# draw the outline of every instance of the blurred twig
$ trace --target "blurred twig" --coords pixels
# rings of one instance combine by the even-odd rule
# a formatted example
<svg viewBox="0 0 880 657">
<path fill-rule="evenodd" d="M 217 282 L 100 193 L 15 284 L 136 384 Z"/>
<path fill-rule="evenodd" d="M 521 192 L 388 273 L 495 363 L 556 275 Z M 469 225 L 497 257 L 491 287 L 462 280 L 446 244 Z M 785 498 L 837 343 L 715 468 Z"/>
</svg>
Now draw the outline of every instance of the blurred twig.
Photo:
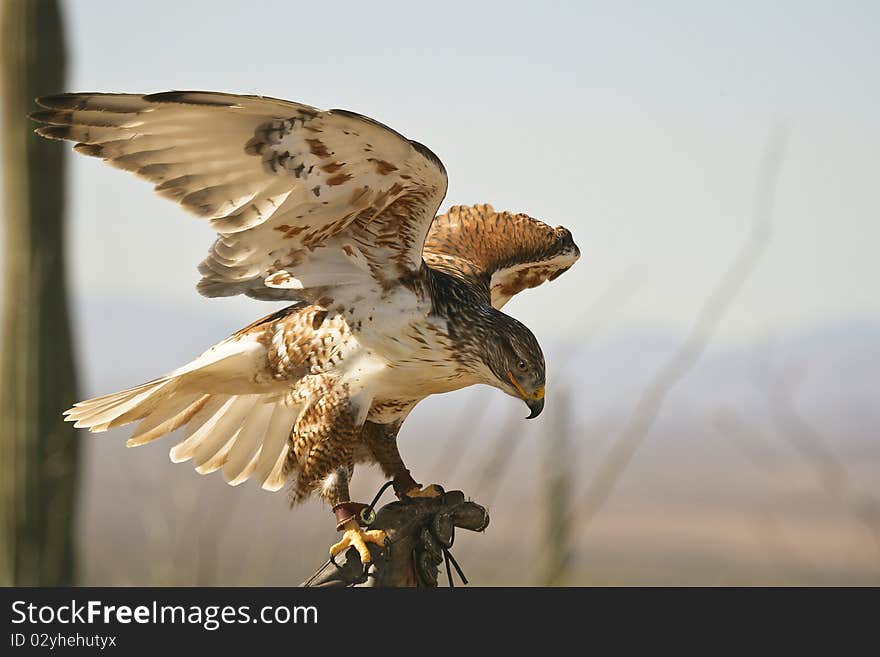
<svg viewBox="0 0 880 657">
<path fill-rule="evenodd" d="M 644 391 L 634 411 L 591 480 L 577 508 L 576 519 L 586 528 L 604 505 L 655 421 L 669 393 L 696 365 L 716 332 L 726 312 L 756 267 L 770 244 L 775 192 L 787 141 L 787 130 L 779 124 L 773 128 L 767 141 L 759 170 L 754 197 L 751 231 L 717 286 L 701 309 L 691 330 L 683 343 L 664 366 L 660 369 Z"/>
<path fill-rule="evenodd" d="M 722 409 L 716 414 L 714 424 L 719 434 L 732 446 L 740 452 L 746 461 L 757 471 L 769 476 L 778 474 L 779 455 L 757 433 L 754 429 L 748 428 L 740 417 L 732 409 Z"/>
<path fill-rule="evenodd" d="M 437 480 L 450 481 L 456 473 L 469 444 L 472 440 L 474 430 L 481 422 L 491 402 L 480 395 L 472 393 L 458 421 L 449 434 L 449 438 L 441 449 L 434 463 L 429 470 Z"/>
<path fill-rule="evenodd" d="M 125 585 L 178 586 L 195 584 L 194 576 L 198 556 L 189 543 L 181 540 L 183 534 L 190 531 L 198 512 L 196 493 L 186 494 L 190 491 L 171 473 L 161 473 L 162 485 L 157 486 L 157 474 L 153 464 L 146 459 L 135 458 L 116 462 L 108 469 L 110 481 L 108 485 L 111 490 L 127 491 L 134 499 L 143 501 L 133 510 L 142 532 L 140 560 L 145 564 L 145 572 L 136 574 L 133 579 L 132 571 L 126 562 L 115 563 L 110 578 L 111 585 Z M 124 458 L 117 450 L 118 444 L 107 454 L 107 458 L 120 461 Z"/>
<path fill-rule="evenodd" d="M 776 482 L 780 474 L 779 456 L 754 429 L 747 427 L 745 422 L 731 409 L 722 409 L 716 414 L 715 425 L 719 435 L 726 439 L 729 444 L 740 452 L 744 459 L 755 471 L 759 472 L 769 481 Z M 788 541 L 777 518 L 763 501 L 759 504 L 753 504 L 754 534 L 763 549 L 775 573 L 788 572 L 792 582 L 798 581 L 798 571 L 792 568 L 793 564 L 798 564 L 808 569 L 814 577 L 816 573 L 814 565 L 803 553 Z"/>
<path fill-rule="evenodd" d="M 228 504 L 216 504 L 216 496 L 209 491 L 206 481 L 199 489 L 198 502 L 195 507 L 196 515 L 192 524 L 196 531 L 197 560 L 196 573 L 196 585 L 203 586 L 217 585 L 221 578 L 219 565 L 222 542 L 228 537 L 231 524 L 242 498 L 241 494 L 232 496 Z"/>
<path fill-rule="evenodd" d="M 880 553 L 880 502 L 875 497 L 858 491 L 844 462 L 836 456 L 820 433 L 798 411 L 791 379 L 774 370 L 763 358 L 758 364 L 757 375 L 765 380 L 768 390 L 771 416 L 782 438 L 786 440 L 814 471 L 823 490 L 833 499 L 847 508 L 853 516 L 867 531 L 879 555 Z"/>
<path fill-rule="evenodd" d="M 264 536 L 261 540 L 249 541 L 243 555 L 240 558 L 240 565 L 235 586 L 258 586 L 271 584 L 271 566 L 283 558 L 282 549 L 288 547 L 276 531 L 272 537 Z M 269 511 L 270 507 L 264 504 L 260 506 L 259 519 L 256 525 L 260 527 L 272 527 L 271 518 Z M 302 533 L 307 531 L 303 526 Z"/>
<path fill-rule="evenodd" d="M 471 480 L 480 482 L 480 491 L 490 491 L 483 496 L 487 505 L 491 505 L 502 482 L 504 473 L 508 467 L 516 450 L 520 444 L 525 431 L 515 431 L 520 421 L 519 415 L 513 414 L 507 417 L 487 451 L 488 456 L 473 470 Z M 600 331 L 614 315 L 635 293 L 643 280 L 635 269 L 630 269 L 612 282 L 606 289 L 587 309 L 584 314 L 597 318 L 578 343 L 578 354 L 581 356 Z M 462 422 L 461 433 L 457 439 L 453 433 L 449 442 L 464 442 L 462 437 L 472 438 L 472 429 L 485 413 L 488 404 L 484 403 L 477 407 L 476 417 L 464 415 L 466 422 Z M 447 471 L 450 477 L 461 461 L 465 449 L 452 449 L 449 444 L 444 448 L 450 455 L 450 463 L 454 466 Z M 557 377 L 561 379 L 567 368 L 572 363 L 571 359 L 561 364 Z"/>
<path fill-rule="evenodd" d="M 606 328 L 610 321 L 630 300 L 644 283 L 644 275 L 639 269 L 632 267 L 614 279 L 611 283 L 579 317 L 594 317 L 593 321 L 589 322 L 587 329 L 579 335 L 577 346 L 580 357 L 593 342 L 601 331 Z M 559 380 L 575 362 L 574 358 L 566 360 L 559 364 L 558 369 L 554 374 L 554 379 Z"/>
<path fill-rule="evenodd" d="M 573 468 L 569 439 L 571 430 L 571 419 L 570 399 L 565 388 L 557 392 L 556 404 L 557 408 L 542 444 L 544 452 L 544 466 L 543 481 L 545 486 L 543 504 L 544 511 L 541 515 L 545 526 L 545 532 L 541 539 L 542 558 L 538 559 L 541 570 L 539 581 L 543 586 L 557 586 L 566 583 L 566 574 L 573 555 L 569 504 L 572 500 Z"/>
<path fill-rule="evenodd" d="M 486 506 L 491 508 L 503 477 L 503 473 L 507 470 L 512 459 L 526 432 L 516 430 L 522 419 L 521 413 L 509 413 L 505 421 L 497 433 L 488 450 L 488 457 L 477 464 L 466 480 L 477 482 L 476 489 L 477 495 L 484 501 Z"/>
<path fill-rule="evenodd" d="M 621 307 L 626 304 L 645 280 L 636 268 L 630 268 L 614 280 L 582 313 L 580 317 L 595 317 L 586 332 L 581 335 L 578 343 L 579 355 L 583 352 Z M 472 440 L 474 428 L 483 420 L 490 405 L 482 396 L 472 396 L 460 419 L 430 470 L 438 481 L 451 481 L 457 472 L 469 444 Z M 504 447 L 500 443 L 506 441 L 506 436 L 514 430 L 510 422 L 504 424 L 503 429 L 498 435 L 487 462 L 490 466 L 498 460 L 494 447 Z M 568 360 L 560 364 L 554 378 L 560 380 L 572 361 Z M 516 446 L 507 448 L 512 450 Z"/>
</svg>

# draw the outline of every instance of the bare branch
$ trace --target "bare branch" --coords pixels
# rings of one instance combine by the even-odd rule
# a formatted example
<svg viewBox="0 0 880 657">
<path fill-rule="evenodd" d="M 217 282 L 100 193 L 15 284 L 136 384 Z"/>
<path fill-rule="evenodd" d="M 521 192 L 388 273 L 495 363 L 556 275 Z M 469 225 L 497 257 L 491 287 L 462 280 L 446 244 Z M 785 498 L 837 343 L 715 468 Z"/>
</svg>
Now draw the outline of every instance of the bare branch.
<svg viewBox="0 0 880 657">
<path fill-rule="evenodd" d="M 609 321 L 632 297 L 645 280 L 635 268 L 630 268 L 614 280 L 587 308 L 581 315 L 594 318 L 590 323 L 586 333 L 580 336 L 578 346 L 582 353 Z M 473 430 L 484 418 L 490 405 L 481 396 L 472 396 L 453 431 L 430 470 L 435 474 L 433 478 L 443 481 L 452 481 L 461 463 L 473 434 Z M 487 468 L 498 460 L 498 449 L 504 449 L 507 435 L 512 432 L 514 428 L 508 428 L 511 422 L 507 422 L 490 448 Z M 572 361 L 563 362 L 553 377 L 560 381 Z M 513 451 L 518 443 L 518 439 L 512 447 L 505 448 Z"/>
<path fill-rule="evenodd" d="M 778 125 L 773 128 L 766 144 L 759 172 L 754 198 L 752 223 L 750 233 L 716 288 L 701 309 L 693 326 L 686 339 L 665 365 L 660 369 L 644 391 L 631 417 L 615 440 L 577 507 L 577 520 L 587 527 L 604 505 L 653 425 L 669 393 L 695 366 L 718 329 L 725 314 L 766 251 L 770 241 L 776 187 L 787 141 L 787 129 Z"/>
<path fill-rule="evenodd" d="M 769 393 L 769 403 L 772 418 L 782 438 L 788 442 L 815 473 L 821 486 L 828 496 L 847 508 L 857 522 L 861 524 L 868 533 L 876 550 L 880 555 L 880 502 L 874 497 L 858 490 L 844 462 L 834 453 L 820 433 L 798 411 L 790 379 L 774 371 L 768 363 L 762 363 L 759 372 L 766 380 Z"/>
</svg>

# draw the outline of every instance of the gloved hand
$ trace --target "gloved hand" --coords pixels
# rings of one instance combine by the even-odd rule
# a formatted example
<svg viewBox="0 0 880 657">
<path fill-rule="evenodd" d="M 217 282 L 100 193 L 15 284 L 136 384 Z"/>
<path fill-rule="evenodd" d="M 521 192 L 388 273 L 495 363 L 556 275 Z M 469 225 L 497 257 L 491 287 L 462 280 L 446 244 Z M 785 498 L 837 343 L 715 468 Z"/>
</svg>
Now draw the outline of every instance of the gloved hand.
<svg viewBox="0 0 880 657">
<path fill-rule="evenodd" d="M 352 547 L 335 564 L 328 562 L 306 581 L 303 586 L 355 587 L 390 587 L 437 586 L 439 566 L 444 559 L 444 551 L 452 547 L 456 527 L 480 532 L 488 526 L 489 517 L 485 508 L 466 499 L 462 491 L 452 491 L 435 498 L 420 498 L 390 503 L 380 509 L 370 527 L 384 530 L 388 536 L 384 547 L 369 545 L 372 561 L 365 571 L 356 550 Z M 453 559 L 460 577 L 464 579 Z"/>
</svg>

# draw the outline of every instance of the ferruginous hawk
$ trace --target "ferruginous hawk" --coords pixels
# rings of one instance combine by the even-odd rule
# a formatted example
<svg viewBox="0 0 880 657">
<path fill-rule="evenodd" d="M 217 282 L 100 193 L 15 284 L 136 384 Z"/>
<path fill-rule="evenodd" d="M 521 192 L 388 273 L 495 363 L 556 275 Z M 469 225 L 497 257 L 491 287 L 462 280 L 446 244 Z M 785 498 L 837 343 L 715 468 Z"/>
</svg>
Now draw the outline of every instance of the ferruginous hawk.
<svg viewBox="0 0 880 657">
<path fill-rule="evenodd" d="M 200 474 L 220 470 L 231 485 L 254 477 L 266 490 L 277 491 L 292 479 L 292 499 L 299 501 L 316 492 L 331 506 L 344 539 L 331 548 L 332 555 L 354 545 L 365 563 L 370 557 L 366 542 L 383 543 L 383 532 L 363 530 L 358 521 L 363 505 L 349 500 L 349 481 L 357 462 L 378 463 L 401 498 L 439 494 L 439 486 L 421 487 L 408 473 L 395 440 L 402 423 L 416 404 L 429 395 L 486 383 L 526 402 L 534 418 L 544 406 L 545 362 L 533 332 L 499 309 L 516 293 L 560 276 L 579 258 L 579 251 L 567 229 L 484 205 L 455 207 L 435 218 L 448 186 L 443 164 L 428 148 L 367 117 L 345 110 L 323 111 L 297 103 L 263 97 L 188 91 L 146 95 L 78 93 L 39 98 L 42 110 L 32 113 L 42 137 L 75 141 L 74 149 L 150 180 L 157 192 L 207 220 L 219 235 L 200 267 L 199 293 L 211 297 L 243 294 L 257 299 L 289 300 L 295 303 L 244 328 L 179 369 L 143 385 L 79 403 L 66 412 L 67 419 L 96 433 L 138 421 L 128 445 L 138 446 L 183 428 L 182 440 L 170 450 L 173 462 L 192 461 Z"/>
</svg>

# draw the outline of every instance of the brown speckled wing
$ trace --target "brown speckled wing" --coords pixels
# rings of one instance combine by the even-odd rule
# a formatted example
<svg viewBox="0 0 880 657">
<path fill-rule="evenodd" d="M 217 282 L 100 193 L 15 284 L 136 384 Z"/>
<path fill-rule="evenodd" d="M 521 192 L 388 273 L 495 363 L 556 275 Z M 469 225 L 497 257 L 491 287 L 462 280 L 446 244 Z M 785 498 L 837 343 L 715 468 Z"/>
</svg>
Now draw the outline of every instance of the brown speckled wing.
<svg viewBox="0 0 880 657">
<path fill-rule="evenodd" d="M 500 308 L 513 296 L 522 290 L 535 287 L 564 273 L 579 257 L 580 253 L 569 231 L 561 226 L 554 228 L 527 215 L 495 211 L 490 204 L 471 206 L 453 206 L 447 213 L 436 218 L 429 231 L 423 250 L 423 258 L 429 266 L 471 281 L 478 281 L 489 289 L 493 306 Z"/>
<path fill-rule="evenodd" d="M 446 173 L 438 158 L 427 148 L 366 117 L 343 110 L 322 111 L 306 105 L 264 97 L 193 91 L 178 91 L 147 95 L 123 94 L 64 94 L 37 99 L 42 108 L 31 117 L 44 125 L 36 130 L 43 137 L 75 141 L 77 152 L 96 157 L 153 182 L 157 192 L 207 220 L 220 235 L 199 268 L 202 276 L 198 291 L 207 296 L 247 295 L 259 298 L 312 299 L 342 285 L 380 288 L 390 279 L 421 266 L 421 242 L 446 191 Z"/>
</svg>

